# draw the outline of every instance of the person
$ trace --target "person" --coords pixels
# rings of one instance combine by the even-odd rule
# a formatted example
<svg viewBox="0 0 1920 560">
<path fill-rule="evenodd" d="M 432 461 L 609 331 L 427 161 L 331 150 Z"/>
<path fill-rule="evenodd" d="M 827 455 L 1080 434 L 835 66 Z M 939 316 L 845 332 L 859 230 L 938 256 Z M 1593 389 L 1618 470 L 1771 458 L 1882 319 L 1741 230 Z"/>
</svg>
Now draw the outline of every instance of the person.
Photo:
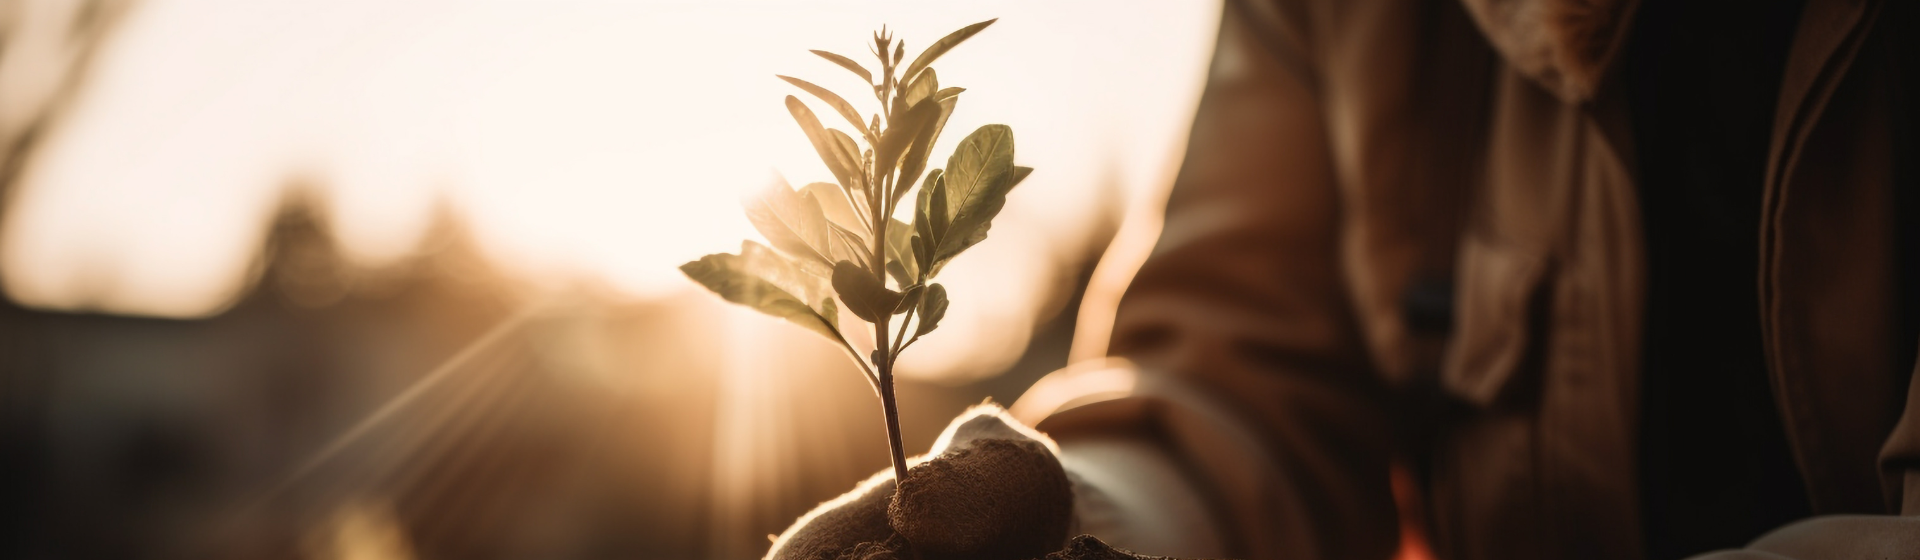
<svg viewBox="0 0 1920 560">
<path fill-rule="evenodd" d="M 1074 502 L 1072 529 L 1145 554 L 1261 559 L 1384 558 L 1403 553 L 1402 536 L 1419 537 L 1437 558 L 1920 558 L 1920 370 L 1920 189 L 1917 185 L 1915 3 L 1877 0 L 1761 0 L 1746 2 L 1636 2 L 1632 0 L 1228 0 L 1207 85 L 1156 248 L 1134 277 L 1117 311 L 1108 362 L 1051 374 L 1014 405 L 1008 424 L 1033 423 L 1073 483 L 1072 498 L 1022 498 Z M 858 535 L 819 519 L 879 519 L 895 485 L 880 479 L 800 520 L 769 553 L 769 559 L 837 558 Z M 1007 417 L 989 409 L 955 422 Z"/>
</svg>

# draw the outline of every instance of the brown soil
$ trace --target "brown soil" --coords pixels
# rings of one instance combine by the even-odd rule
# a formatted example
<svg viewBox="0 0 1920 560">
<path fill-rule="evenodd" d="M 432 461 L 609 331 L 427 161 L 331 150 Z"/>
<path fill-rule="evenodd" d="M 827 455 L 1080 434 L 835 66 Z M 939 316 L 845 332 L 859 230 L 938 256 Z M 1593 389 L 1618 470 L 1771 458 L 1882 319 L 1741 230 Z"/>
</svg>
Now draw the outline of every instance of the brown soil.
<svg viewBox="0 0 1920 560">
<path fill-rule="evenodd" d="M 1142 555 L 1110 546 L 1091 535 L 1080 535 L 1069 541 L 1066 547 L 1059 551 L 1047 555 L 1044 560 L 1172 560 L 1164 557 Z"/>
<path fill-rule="evenodd" d="M 997 439 L 977 440 L 971 446 L 946 454 L 909 471 L 887 513 L 892 527 L 907 539 L 922 560 L 1023 560 L 1040 557 L 1057 549 L 1067 536 L 1073 502 L 1070 484 L 1061 466 L 1039 442 Z"/>
<path fill-rule="evenodd" d="M 1032 560 L 1174 560 L 1169 558 L 1143 555 L 1110 546 L 1091 535 L 1080 535 L 1070 540 L 1064 548 Z M 905 540 L 896 535 L 883 542 L 863 542 L 842 552 L 835 560 L 909 560 L 913 558 Z"/>
<path fill-rule="evenodd" d="M 886 510 L 893 494 L 894 482 L 887 480 L 837 508 L 826 511 L 810 521 L 795 534 L 789 536 L 783 547 L 774 551 L 773 560 L 837 560 L 848 557 L 849 550 L 842 550 L 848 542 L 861 543 L 869 548 L 891 539 L 898 540 L 898 536 L 887 523 Z"/>
<path fill-rule="evenodd" d="M 905 540 L 897 534 L 895 534 L 883 541 L 872 541 L 859 543 L 841 552 L 834 560 L 906 560 L 912 557 Z"/>
<path fill-rule="evenodd" d="M 891 484 L 878 488 L 829 516 L 818 518 L 778 556 L 783 559 L 850 560 L 1166 560 L 1114 548 L 1088 534 L 1067 539 L 1073 504 L 1070 485 L 1060 465 L 1041 444 L 1029 440 L 981 439 L 910 469 L 896 490 Z M 830 542 L 858 544 L 832 550 Z"/>
</svg>

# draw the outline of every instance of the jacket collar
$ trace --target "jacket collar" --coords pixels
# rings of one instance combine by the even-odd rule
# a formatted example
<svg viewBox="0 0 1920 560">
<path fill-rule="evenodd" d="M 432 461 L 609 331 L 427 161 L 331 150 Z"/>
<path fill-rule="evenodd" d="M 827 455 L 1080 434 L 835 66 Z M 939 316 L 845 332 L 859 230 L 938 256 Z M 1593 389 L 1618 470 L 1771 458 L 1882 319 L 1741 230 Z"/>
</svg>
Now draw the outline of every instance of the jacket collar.
<svg viewBox="0 0 1920 560">
<path fill-rule="evenodd" d="M 1512 68 L 1568 103 L 1579 104 L 1592 100 L 1618 53 L 1622 49 L 1637 0 L 1461 0 L 1480 30 Z"/>
</svg>

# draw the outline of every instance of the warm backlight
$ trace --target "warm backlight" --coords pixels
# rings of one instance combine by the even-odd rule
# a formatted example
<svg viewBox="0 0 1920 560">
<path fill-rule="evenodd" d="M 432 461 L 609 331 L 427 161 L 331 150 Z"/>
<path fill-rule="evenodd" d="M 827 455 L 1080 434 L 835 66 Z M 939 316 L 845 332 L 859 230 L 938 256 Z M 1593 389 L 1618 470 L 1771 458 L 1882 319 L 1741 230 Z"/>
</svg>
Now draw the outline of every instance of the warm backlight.
<svg viewBox="0 0 1920 560">
<path fill-rule="evenodd" d="M 545 289 L 593 281 L 632 298 L 701 297 L 674 267 L 701 254 L 733 250 L 742 237 L 757 237 L 741 216 L 739 198 L 781 176 L 794 185 L 831 179 L 780 104 L 792 89 L 773 74 L 793 74 L 840 91 L 858 91 L 857 78 L 806 52 L 815 47 L 865 59 L 864 35 L 885 23 L 906 41 L 909 55 L 959 25 L 998 16 L 1000 23 L 940 61 L 941 83 L 967 88 L 931 165 L 942 165 L 953 142 L 991 117 L 1018 130 L 1018 161 L 1039 170 L 1012 197 L 988 240 L 943 276 L 958 303 L 955 314 L 902 365 L 909 372 L 984 372 L 1005 365 L 1025 343 L 1035 317 L 1071 290 L 1069 274 L 1105 241 L 1094 226 L 1163 189 L 1179 156 L 1218 20 L 1218 2 L 674 2 L 382 0 L 280 2 L 251 0 L 149 0 L 140 2 L 107 46 L 71 113 L 55 127 L 23 174 L 0 230 L 0 268 L 10 297 L 36 307 L 178 317 L 216 314 L 243 293 L 272 211 L 291 186 L 315 190 L 350 258 L 372 267 L 409 255 L 438 203 L 451 207 L 473 228 L 489 258 L 510 275 Z"/>
</svg>

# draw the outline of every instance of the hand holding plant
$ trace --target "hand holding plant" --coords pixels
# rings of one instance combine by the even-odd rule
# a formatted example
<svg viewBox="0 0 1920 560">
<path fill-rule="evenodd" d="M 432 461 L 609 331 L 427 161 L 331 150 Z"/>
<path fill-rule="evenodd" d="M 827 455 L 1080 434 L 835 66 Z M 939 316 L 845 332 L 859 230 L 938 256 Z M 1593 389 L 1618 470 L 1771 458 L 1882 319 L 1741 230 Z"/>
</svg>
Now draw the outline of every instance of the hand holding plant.
<svg viewBox="0 0 1920 560">
<path fill-rule="evenodd" d="M 893 369 L 902 352 L 938 327 L 950 304 L 945 287 L 932 281 L 950 260 L 985 239 L 1010 190 L 1033 170 L 1015 165 L 1012 130 L 1000 124 L 982 126 L 957 143 L 944 168 L 927 169 L 928 160 L 963 89 L 941 86 L 931 62 L 995 22 L 990 19 L 953 31 L 902 67 L 906 48 L 883 30 L 872 38 L 878 73 L 837 53 L 811 51 L 863 79 L 882 110 L 868 117 L 840 95 L 805 80 L 779 76 L 833 109 L 857 135 L 825 126 L 804 101 L 788 95 L 786 106 L 837 183 L 812 183 L 797 190 L 779 183 L 747 203 L 747 216 L 772 247 L 745 240 L 739 254 L 712 254 L 680 267 L 691 278 L 725 299 L 792 322 L 836 342 L 857 363 L 881 400 L 891 450 L 892 477 L 878 476 L 802 517 L 773 543 L 768 560 L 1027 560 L 1139 560 L 1148 558 L 1109 547 L 1089 535 L 1068 540 L 1075 502 L 1073 486 L 1047 438 L 1020 425 L 997 406 L 983 405 L 961 415 L 940 439 L 927 461 L 909 471 L 901 441 Z M 864 357 L 847 338 L 850 328 L 839 321 L 842 308 L 870 326 L 874 349 Z"/>
</svg>

